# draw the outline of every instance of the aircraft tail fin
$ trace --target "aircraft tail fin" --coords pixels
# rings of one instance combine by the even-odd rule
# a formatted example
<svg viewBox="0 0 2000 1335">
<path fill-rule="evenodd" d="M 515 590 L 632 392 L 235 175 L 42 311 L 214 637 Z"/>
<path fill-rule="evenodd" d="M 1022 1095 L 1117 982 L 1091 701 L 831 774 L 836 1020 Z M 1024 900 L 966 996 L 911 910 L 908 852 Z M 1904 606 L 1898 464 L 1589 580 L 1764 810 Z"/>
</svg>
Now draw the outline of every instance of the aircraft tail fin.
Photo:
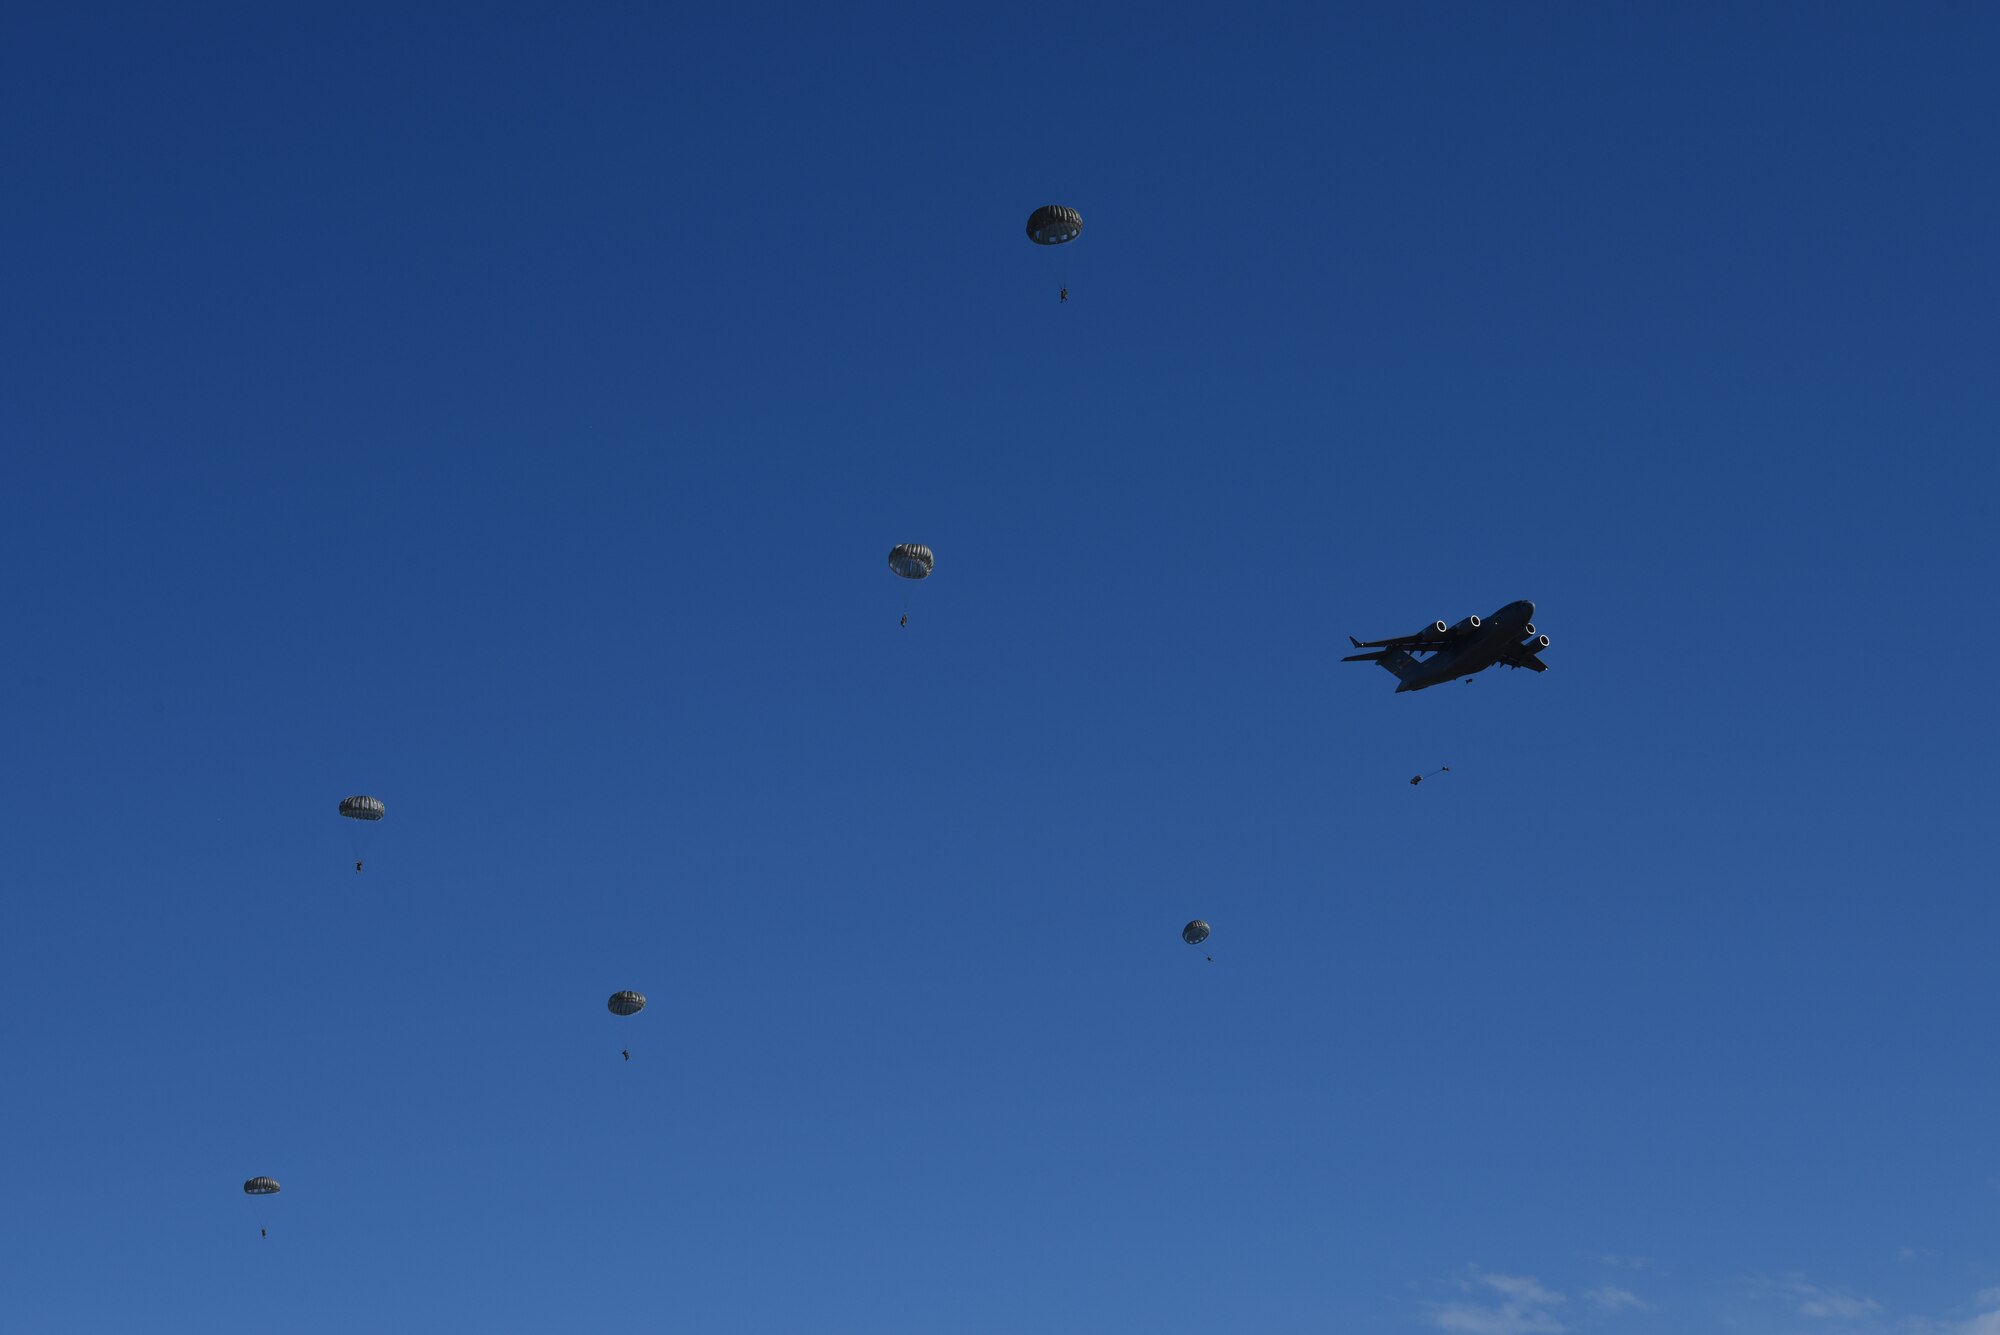
<svg viewBox="0 0 2000 1335">
<path fill-rule="evenodd" d="M 1408 680 L 1418 668 L 1417 662 L 1405 649 L 1393 648 L 1384 652 L 1378 661 L 1382 667 L 1394 674 L 1400 680 Z"/>
</svg>

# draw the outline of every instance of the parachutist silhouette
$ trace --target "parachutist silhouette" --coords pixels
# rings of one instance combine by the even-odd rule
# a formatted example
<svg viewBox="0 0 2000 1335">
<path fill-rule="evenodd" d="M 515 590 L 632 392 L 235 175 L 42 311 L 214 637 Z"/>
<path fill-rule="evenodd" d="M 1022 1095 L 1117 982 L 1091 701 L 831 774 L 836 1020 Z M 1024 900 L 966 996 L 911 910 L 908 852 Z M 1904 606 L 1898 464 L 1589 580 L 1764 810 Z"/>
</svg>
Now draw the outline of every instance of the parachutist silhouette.
<svg viewBox="0 0 2000 1335">
<path fill-rule="evenodd" d="M 908 620 L 907 613 L 902 615 L 900 622 L 901 626 L 906 627 Z"/>
<path fill-rule="evenodd" d="M 268 1230 L 265 1228 L 260 1228 L 260 1237 L 268 1237 Z"/>
<path fill-rule="evenodd" d="M 357 874 L 361 873 L 363 865 L 362 860 L 357 860 L 355 870 Z"/>
<path fill-rule="evenodd" d="M 1205 958 L 1207 962 L 1214 962 L 1212 956 L 1206 956 Z"/>
<path fill-rule="evenodd" d="M 622 1055 L 625 1061 L 629 1062 L 630 1058 L 629 1050 L 622 1050 Z"/>
<path fill-rule="evenodd" d="M 1066 304 L 1068 295 L 1066 285 L 1060 289 L 1059 301 Z"/>
</svg>

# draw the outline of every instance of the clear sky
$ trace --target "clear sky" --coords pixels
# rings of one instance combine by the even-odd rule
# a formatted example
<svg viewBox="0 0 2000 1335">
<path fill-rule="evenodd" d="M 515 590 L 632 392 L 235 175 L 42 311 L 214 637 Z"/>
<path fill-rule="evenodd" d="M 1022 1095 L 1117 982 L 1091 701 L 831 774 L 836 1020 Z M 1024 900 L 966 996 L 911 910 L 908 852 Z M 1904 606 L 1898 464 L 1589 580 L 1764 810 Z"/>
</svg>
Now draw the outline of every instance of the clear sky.
<svg viewBox="0 0 2000 1335">
<path fill-rule="evenodd" d="M 2000 12 L 1985 4 L 1149 6 L 12 7 L 1 22 L 0 559 L 3 563 L 0 1324 L 7 1332 L 944 1332 L 1970 1333 L 2000 1331 L 2000 1062 L 1995 1059 L 1995 444 L 2000 422 Z M 1346 644 L 1534 599 L 1551 667 L 1404 695 Z M 1082 211 L 1083 238 L 1056 252 L 1026 242 L 1026 213 L 1053 201 Z M 907 587 L 883 563 L 902 540 L 936 549 L 936 576 Z M 388 803 L 379 827 L 340 821 L 336 802 L 365 791 Z M 1213 923 L 1212 965 L 1177 937 L 1192 916 Z M 285 1184 L 261 1210 L 239 1191 L 257 1173 Z M 618 988 L 651 998 L 635 1019 L 605 1012 Z"/>
</svg>

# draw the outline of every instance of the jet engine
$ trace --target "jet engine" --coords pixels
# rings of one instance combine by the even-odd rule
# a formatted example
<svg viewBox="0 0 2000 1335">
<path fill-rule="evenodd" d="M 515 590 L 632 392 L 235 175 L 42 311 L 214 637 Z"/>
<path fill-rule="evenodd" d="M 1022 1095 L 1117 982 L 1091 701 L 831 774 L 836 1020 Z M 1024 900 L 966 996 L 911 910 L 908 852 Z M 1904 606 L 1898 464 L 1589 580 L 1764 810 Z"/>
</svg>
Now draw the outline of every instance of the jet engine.
<svg viewBox="0 0 2000 1335">
<path fill-rule="evenodd" d="M 1537 633 L 1534 623 L 1530 622 L 1525 624 L 1523 629 L 1523 633 L 1528 636 L 1533 636 Z"/>
<path fill-rule="evenodd" d="M 1442 639 L 1449 634 L 1450 628 L 1445 621 L 1438 620 L 1418 633 L 1418 638 L 1425 640 Z"/>
<path fill-rule="evenodd" d="M 1479 629 L 1482 624 L 1481 619 L 1475 615 L 1470 615 L 1449 629 L 1452 634 L 1462 634 L 1466 632 Z"/>
<path fill-rule="evenodd" d="M 1548 648 L 1551 643 L 1550 637 L 1545 634 L 1532 635 L 1519 646 L 1522 651 L 1529 653 L 1537 653 Z"/>
</svg>

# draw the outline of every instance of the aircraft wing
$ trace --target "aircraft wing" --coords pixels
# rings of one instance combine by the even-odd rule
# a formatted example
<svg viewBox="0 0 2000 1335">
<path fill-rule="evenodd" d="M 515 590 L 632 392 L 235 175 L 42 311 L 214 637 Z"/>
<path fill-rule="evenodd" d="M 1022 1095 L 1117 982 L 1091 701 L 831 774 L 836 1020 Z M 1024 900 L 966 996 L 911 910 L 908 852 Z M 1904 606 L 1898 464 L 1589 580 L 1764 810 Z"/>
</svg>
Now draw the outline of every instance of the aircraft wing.
<svg viewBox="0 0 2000 1335">
<path fill-rule="evenodd" d="M 1497 660 L 1511 667 L 1529 669 L 1536 672 L 1544 672 L 1548 670 L 1547 664 L 1540 659 L 1537 654 L 1516 648 L 1502 653 Z"/>
<path fill-rule="evenodd" d="M 1368 649 L 1394 647 L 1413 649 L 1419 648 L 1434 649 L 1441 647 L 1446 639 L 1433 633 L 1427 632 L 1375 641 L 1363 642 L 1350 635 L 1350 642 L 1356 649 Z"/>
</svg>

